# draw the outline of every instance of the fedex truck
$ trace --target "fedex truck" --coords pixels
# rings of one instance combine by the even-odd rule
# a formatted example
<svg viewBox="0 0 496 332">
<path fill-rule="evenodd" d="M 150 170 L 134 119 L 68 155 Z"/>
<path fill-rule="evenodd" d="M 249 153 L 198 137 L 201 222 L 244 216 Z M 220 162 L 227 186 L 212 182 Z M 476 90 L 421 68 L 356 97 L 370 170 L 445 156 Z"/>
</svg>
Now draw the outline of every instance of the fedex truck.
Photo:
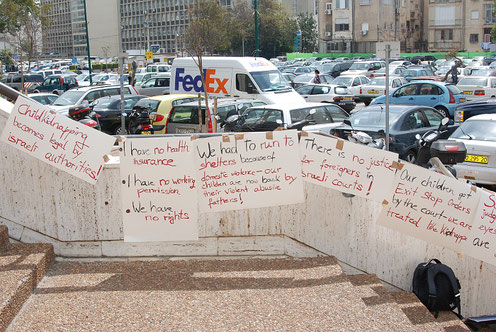
<svg viewBox="0 0 496 332">
<path fill-rule="evenodd" d="M 205 81 L 205 88 L 202 83 L 198 67 L 192 57 L 187 58 L 177 58 L 173 61 L 171 75 L 171 94 L 188 93 L 203 93 L 204 87 L 210 96 L 240 98 L 251 98 L 261 100 L 269 104 L 280 103 L 297 103 L 305 101 L 290 85 L 275 66 L 266 59 L 258 57 L 203 57 L 203 70 Z"/>
</svg>

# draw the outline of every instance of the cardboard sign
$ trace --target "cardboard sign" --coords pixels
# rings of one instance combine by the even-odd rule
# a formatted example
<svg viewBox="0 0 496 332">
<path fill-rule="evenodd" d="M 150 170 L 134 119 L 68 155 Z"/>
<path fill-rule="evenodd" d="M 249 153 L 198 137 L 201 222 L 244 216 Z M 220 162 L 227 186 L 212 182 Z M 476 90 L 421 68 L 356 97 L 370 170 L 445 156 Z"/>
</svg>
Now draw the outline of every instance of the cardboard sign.
<svg viewBox="0 0 496 332">
<path fill-rule="evenodd" d="M 199 206 L 201 212 L 234 210 L 300 203 L 304 201 L 303 184 L 301 173 L 297 131 L 278 131 L 263 133 L 226 134 L 221 137 L 204 138 L 195 140 L 194 153 L 199 195 Z"/>
<path fill-rule="evenodd" d="M 196 183 L 194 176 L 193 158 L 190 138 L 169 137 L 171 138 L 143 138 L 120 140 L 121 185 L 124 233 L 124 241 L 129 242 L 156 241 L 181 241 L 198 239 L 197 213 L 198 209 Z"/>
<path fill-rule="evenodd" d="M 472 230 L 466 249 L 465 253 L 473 257 L 494 265 L 496 265 L 496 193 L 479 189 L 480 197 L 479 205 L 477 211 L 474 215 L 474 218 Z"/>
<path fill-rule="evenodd" d="M 413 236 L 438 245 L 452 249 L 458 252 L 463 252 L 469 238 L 472 229 L 473 217 L 477 209 L 480 195 L 471 186 L 458 180 L 406 162 L 396 174 L 392 192 L 383 203 L 383 207 L 377 224 L 395 229 L 405 234 Z"/>
<path fill-rule="evenodd" d="M 391 188 L 396 170 L 398 155 L 388 151 L 375 149 L 362 145 L 312 133 L 303 133 L 300 140 L 300 149 L 302 168 L 302 175 L 305 181 L 343 192 L 382 202 L 387 188 Z"/>
<path fill-rule="evenodd" d="M 111 151 L 115 138 L 57 113 L 42 105 L 23 96 L 19 96 L 3 131 L 1 141 L 53 166 L 94 185 L 102 171 L 105 157 Z"/>
</svg>

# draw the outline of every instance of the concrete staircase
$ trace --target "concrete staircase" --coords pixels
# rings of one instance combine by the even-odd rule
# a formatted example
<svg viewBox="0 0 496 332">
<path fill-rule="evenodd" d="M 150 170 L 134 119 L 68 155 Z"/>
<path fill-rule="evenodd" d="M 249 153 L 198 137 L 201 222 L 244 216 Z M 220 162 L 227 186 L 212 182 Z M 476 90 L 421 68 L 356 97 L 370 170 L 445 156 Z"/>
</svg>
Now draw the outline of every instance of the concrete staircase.
<svg viewBox="0 0 496 332">
<path fill-rule="evenodd" d="M 452 313 L 444 313 L 436 320 L 411 292 L 389 292 L 375 275 L 346 275 L 334 257 L 297 258 L 275 257 L 258 258 L 166 259 L 144 260 L 104 260 L 87 262 L 60 260 L 47 270 L 53 260 L 53 248 L 48 244 L 9 244 L 6 227 L 0 227 L 1 300 L 0 319 L 0 331 L 81 331 L 85 330 L 100 331 L 256 331 L 260 330 L 311 331 L 471 331 Z"/>
</svg>

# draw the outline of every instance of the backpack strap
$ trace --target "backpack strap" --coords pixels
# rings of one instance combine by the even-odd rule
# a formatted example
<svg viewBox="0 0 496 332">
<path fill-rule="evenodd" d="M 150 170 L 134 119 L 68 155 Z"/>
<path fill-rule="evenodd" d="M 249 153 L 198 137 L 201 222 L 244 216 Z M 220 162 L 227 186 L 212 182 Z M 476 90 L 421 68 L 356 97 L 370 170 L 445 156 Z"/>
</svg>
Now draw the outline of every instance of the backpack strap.
<svg viewBox="0 0 496 332">
<path fill-rule="evenodd" d="M 445 274 L 448 278 L 452 287 L 455 299 L 455 304 L 458 310 L 458 315 L 462 316 L 461 315 L 461 311 L 460 296 L 459 288 L 460 286 L 458 281 L 454 275 L 454 273 L 446 273 L 445 270 L 447 268 L 451 270 L 450 268 L 444 265 L 436 265 L 428 269 L 427 272 L 428 296 L 429 297 L 428 302 L 429 307 L 432 306 L 437 297 L 437 293 L 435 283 L 435 276 L 439 273 Z"/>
</svg>

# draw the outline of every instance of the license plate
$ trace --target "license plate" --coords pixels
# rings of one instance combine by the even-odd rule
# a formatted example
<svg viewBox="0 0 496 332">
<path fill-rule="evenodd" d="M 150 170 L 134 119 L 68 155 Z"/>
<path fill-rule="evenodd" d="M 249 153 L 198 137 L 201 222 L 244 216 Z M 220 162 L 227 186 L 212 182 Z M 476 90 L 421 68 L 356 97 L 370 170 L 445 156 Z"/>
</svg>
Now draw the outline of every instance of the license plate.
<svg viewBox="0 0 496 332">
<path fill-rule="evenodd" d="M 351 97 L 344 97 L 344 100 L 350 100 L 353 98 Z"/>
<path fill-rule="evenodd" d="M 368 90 L 368 93 L 373 94 L 377 94 L 380 92 L 377 90 Z"/>
<path fill-rule="evenodd" d="M 488 163 L 488 156 L 473 155 L 467 154 L 465 160 L 466 162 L 470 162 L 486 164 Z"/>
<path fill-rule="evenodd" d="M 193 133 L 195 132 L 194 129 L 187 129 L 177 128 L 176 131 L 178 133 Z"/>
<path fill-rule="evenodd" d="M 464 98 L 460 98 L 460 102 L 464 102 L 467 100 Z"/>
<path fill-rule="evenodd" d="M 471 91 L 464 91 L 464 94 L 468 95 L 472 95 L 474 93 Z"/>
<path fill-rule="evenodd" d="M 142 131 L 141 134 L 144 135 L 151 135 L 151 131 Z"/>
</svg>

